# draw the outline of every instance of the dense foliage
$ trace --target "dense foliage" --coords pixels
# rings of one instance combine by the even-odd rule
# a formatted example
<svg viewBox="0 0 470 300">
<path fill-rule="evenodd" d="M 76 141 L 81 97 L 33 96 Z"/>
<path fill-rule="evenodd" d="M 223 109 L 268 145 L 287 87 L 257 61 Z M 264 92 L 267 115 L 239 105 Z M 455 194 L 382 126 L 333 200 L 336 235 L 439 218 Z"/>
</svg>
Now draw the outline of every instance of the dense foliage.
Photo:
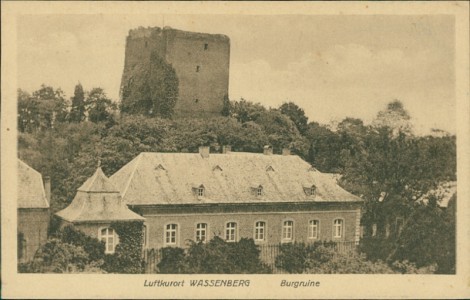
<svg viewBox="0 0 470 300">
<path fill-rule="evenodd" d="M 226 242 L 219 237 L 215 237 L 207 243 L 192 243 L 186 253 L 183 249 L 168 247 L 162 249 L 162 259 L 157 266 L 159 273 L 168 273 L 173 274 L 177 273 L 192 274 L 257 274 L 270 273 L 271 271 L 268 266 L 261 262 L 259 255 L 260 251 L 256 246 L 253 240 L 244 238 L 237 242 Z"/>
<path fill-rule="evenodd" d="M 148 116 L 157 116 L 165 118 L 170 118 L 173 114 L 175 105 L 178 98 L 178 79 L 175 71 L 172 66 L 168 63 L 154 51 L 151 54 L 149 63 L 144 63 L 136 64 L 131 72 L 132 75 L 122 88 L 122 93 L 121 112 L 128 114 L 142 114 Z"/>
<path fill-rule="evenodd" d="M 105 259 L 105 264 L 103 265 L 103 269 L 110 273 L 138 274 L 143 272 L 142 250 L 143 242 L 143 223 L 136 221 L 134 222 L 114 222 L 110 225 L 116 232 L 119 237 L 119 243 L 115 249 L 115 253 L 111 255 L 107 255 Z"/>
<path fill-rule="evenodd" d="M 417 201 L 442 183 L 456 180 L 456 137 L 436 130 L 434 135 L 413 136 L 411 117 L 400 101 L 392 101 L 384 110 L 377 113 L 377 118 L 368 126 L 361 119 L 346 118 L 335 126 L 309 122 L 302 108 L 291 102 L 285 103 L 278 108 L 267 108 L 260 104 L 241 99 L 237 101 L 225 101 L 223 117 L 200 119 L 167 119 L 177 95 L 175 88 L 151 92 L 143 88 L 140 92 L 146 92 L 154 98 L 131 98 L 148 101 L 145 111 L 132 108 L 134 104 L 128 102 L 127 113 L 118 117 L 115 105 L 100 88 L 87 92 L 77 85 L 70 108 L 61 89 L 44 86 L 31 94 L 18 90 L 18 145 L 19 157 L 44 175 L 50 176 L 52 181 L 52 212 L 64 208 L 72 201 L 77 189 L 95 170 L 99 159 L 105 173 L 109 176 L 118 170 L 141 152 L 196 152 L 200 145 L 210 146 L 212 151 L 220 151 L 222 145 L 232 145 L 232 151 L 261 152 L 264 145 L 273 145 L 275 153 L 280 153 L 282 148 L 289 148 L 320 171 L 341 174 L 340 185 L 365 200 L 361 222 L 366 232 L 360 247 L 370 261 L 382 260 L 392 263 L 389 259 L 408 261 L 419 266 L 439 265 L 437 272 L 447 273 L 455 271 L 455 215 L 439 208 L 416 205 Z M 166 68 L 170 84 L 176 85 L 177 79 L 171 76 L 171 67 L 159 65 L 158 58 L 153 58 L 154 67 Z M 149 78 L 147 82 L 137 80 L 132 84 L 161 84 L 162 78 Z M 163 107 L 159 99 L 165 98 L 164 92 L 171 98 Z M 404 228 L 397 228 L 397 218 L 404 219 Z M 441 248 L 432 248 L 431 240 L 438 240 Z M 423 241 L 423 247 L 417 247 L 413 242 Z M 448 261 L 436 254 L 447 253 Z M 84 97 L 85 120 L 82 113 Z M 121 103 L 124 112 L 126 104 Z"/>
<path fill-rule="evenodd" d="M 104 262 L 105 255 L 104 253 L 105 247 L 104 243 L 81 232 L 71 226 L 67 226 L 60 230 L 52 232 L 45 244 L 38 250 L 31 262 L 18 264 L 19 272 L 32 273 L 59 273 L 86 272 L 100 273 L 104 272 L 101 268 Z"/>
</svg>

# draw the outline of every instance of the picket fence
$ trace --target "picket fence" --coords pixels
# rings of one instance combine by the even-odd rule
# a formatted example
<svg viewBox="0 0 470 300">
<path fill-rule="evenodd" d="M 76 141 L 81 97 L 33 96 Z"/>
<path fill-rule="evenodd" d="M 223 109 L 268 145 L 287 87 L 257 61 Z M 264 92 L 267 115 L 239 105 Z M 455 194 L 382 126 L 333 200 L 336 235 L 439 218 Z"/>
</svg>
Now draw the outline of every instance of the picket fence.
<svg viewBox="0 0 470 300">
<path fill-rule="evenodd" d="M 257 246 L 260 251 L 260 259 L 272 269 L 274 274 L 281 274 L 286 273 L 281 269 L 277 268 L 275 265 L 275 258 L 279 255 L 280 251 L 280 244 L 268 244 L 264 245 L 259 245 Z M 144 265 L 144 269 L 145 273 L 152 274 L 157 273 L 157 264 L 161 261 L 162 257 L 162 253 L 161 249 L 145 249 L 143 255 Z M 335 250 L 340 253 L 357 250 L 357 242 L 335 242 Z"/>
</svg>

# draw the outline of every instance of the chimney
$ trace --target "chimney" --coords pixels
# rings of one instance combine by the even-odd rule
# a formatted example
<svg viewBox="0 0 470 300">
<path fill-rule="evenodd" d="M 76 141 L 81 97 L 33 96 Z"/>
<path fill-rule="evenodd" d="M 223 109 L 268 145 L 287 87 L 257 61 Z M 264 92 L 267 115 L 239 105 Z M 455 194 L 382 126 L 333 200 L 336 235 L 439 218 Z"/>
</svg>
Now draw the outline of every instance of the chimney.
<svg viewBox="0 0 470 300">
<path fill-rule="evenodd" d="M 43 182 L 44 186 L 45 194 L 47 200 L 50 204 L 51 198 L 51 181 L 49 176 L 44 176 L 43 178 Z"/>
<path fill-rule="evenodd" d="M 208 158 L 209 156 L 210 150 L 209 146 L 200 146 L 199 149 L 199 154 L 200 154 L 202 158 Z"/>
<path fill-rule="evenodd" d="M 264 156 L 265 155 L 272 155 L 273 153 L 273 148 L 271 146 L 267 145 L 265 145 L 263 149 Z"/>
<path fill-rule="evenodd" d="M 225 154 L 230 154 L 231 150 L 231 146 L 230 145 L 226 145 L 222 147 L 222 153 Z"/>
<path fill-rule="evenodd" d="M 287 156 L 291 154 L 291 152 L 289 148 L 283 148 L 282 150 L 282 154 L 283 156 Z"/>
</svg>

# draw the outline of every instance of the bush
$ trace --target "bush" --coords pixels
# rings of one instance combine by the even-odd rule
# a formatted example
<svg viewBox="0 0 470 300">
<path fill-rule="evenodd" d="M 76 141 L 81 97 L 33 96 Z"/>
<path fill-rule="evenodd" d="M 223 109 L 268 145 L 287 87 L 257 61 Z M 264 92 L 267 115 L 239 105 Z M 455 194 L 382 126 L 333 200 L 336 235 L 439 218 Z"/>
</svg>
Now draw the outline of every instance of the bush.
<svg viewBox="0 0 470 300">
<path fill-rule="evenodd" d="M 238 242 L 232 243 L 228 243 L 218 237 L 215 237 L 207 243 L 195 243 L 194 241 L 186 252 L 180 248 L 171 248 L 167 247 L 162 249 L 162 259 L 157 266 L 160 273 L 176 273 L 199 274 L 258 274 L 271 273 L 270 267 L 261 262 L 259 255 L 260 252 L 252 239 L 243 238 Z"/>
<path fill-rule="evenodd" d="M 280 245 L 280 254 L 276 257 L 275 262 L 275 266 L 286 271 L 290 273 L 303 273 L 306 267 L 307 251 L 307 246 L 303 243 L 292 243 L 284 244 Z"/>
<path fill-rule="evenodd" d="M 143 273 L 142 247 L 143 241 L 143 223 L 139 221 L 135 221 L 133 222 L 113 222 L 110 227 L 111 227 L 115 230 L 119 237 L 119 243 L 115 249 L 115 253 L 111 255 L 106 255 L 103 267 L 104 270 L 110 273 L 115 273 L 136 274 Z"/>
<path fill-rule="evenodd" d="M 89 261 L 89 257 L 82 247 L 62 242 L 62 241 L 56 238 L 53 238 L 49 240 L 40 248 L 31 262 L 25 263 L 19 265 L 19 272 L 32 273 L 64 273 L 78 271 L 83 271 Z"/>
<path fill-rule="evenodd" d="M 56 235 L 62 242 L 77 246 L 83 248 L 88 255 L 89 259 L 89 262 L 95 262 L 103 260 L 105 256 L 105 246 L 104 242 L 98 240 L 98 239 L 91 237 L 76 229 L 72 226 L 65 226 L 62 230 L 58 231 Z"/>
</svg>

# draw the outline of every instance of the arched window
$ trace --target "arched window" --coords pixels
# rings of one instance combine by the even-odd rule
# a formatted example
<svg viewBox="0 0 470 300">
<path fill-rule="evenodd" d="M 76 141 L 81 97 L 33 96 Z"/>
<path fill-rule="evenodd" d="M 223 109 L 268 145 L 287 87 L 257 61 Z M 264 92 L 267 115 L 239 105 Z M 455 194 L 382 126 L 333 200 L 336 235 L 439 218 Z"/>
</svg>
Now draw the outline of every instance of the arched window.
<svg viewBox="0 0 470 300">
<path fill-rule="evenodd" d="M 311 220 L 309 221 L 308 234 L 308 238 L 313 239 L 318 239 L 319 231 L 319 220 Z"/>
<path fill-rule="evenodd" d="M 343 219 L 335 219 L 333 223 L 333 237 L 335 238 L 339 238 L 343 237 L 344 226 L 344 222 Z"/>
<path fill-rule="evenodd" d="M 225 237 L 227 242 L 235 242 L 237 239 L 237 223 L 233 222 L 230 222 L 226 224 L 226 232 Z"/>
<path fill-rule="evenodd" d="M 293 240 L 294 232 L 294 222 L 290 220 L 288 220 L 283 222 L 282 233 L 282 241 L 287 242 L 291 241 Z"/>
<path fill-rule="evenodd" d="M 167 224 L 165 228 L 165 244 L 168 245 L 176 245 L 177 243 L 177 235 L 178 225 L 176 224 Z"/>
<path fill-rule="evenodd" d="M 118 240 L 118 237 L 113 228 L 108 227 L 106 228 L 101 228 L 99 231 L 99 240 L 103 241 L 105 244 L 105 253 L 108 254 L 113 254 L 115 250 L 115 248 L 118 243 L 117 238 Z"/>
<path fill-rule="evenodd" d="M 262 221 L 259 221 L 255 223 L 255 225 L 254 240 L 259 242 L 260 241 L 265 241 L 266 229 L 266 222 Z"/>
<path fill-rule="evenodd" d="M 196 226 L 196 241 L 199 242 L 206 242 L 207 240 L 207 230 L 208 226 L 207 223 L 198 223 Z"/>
</svg>

